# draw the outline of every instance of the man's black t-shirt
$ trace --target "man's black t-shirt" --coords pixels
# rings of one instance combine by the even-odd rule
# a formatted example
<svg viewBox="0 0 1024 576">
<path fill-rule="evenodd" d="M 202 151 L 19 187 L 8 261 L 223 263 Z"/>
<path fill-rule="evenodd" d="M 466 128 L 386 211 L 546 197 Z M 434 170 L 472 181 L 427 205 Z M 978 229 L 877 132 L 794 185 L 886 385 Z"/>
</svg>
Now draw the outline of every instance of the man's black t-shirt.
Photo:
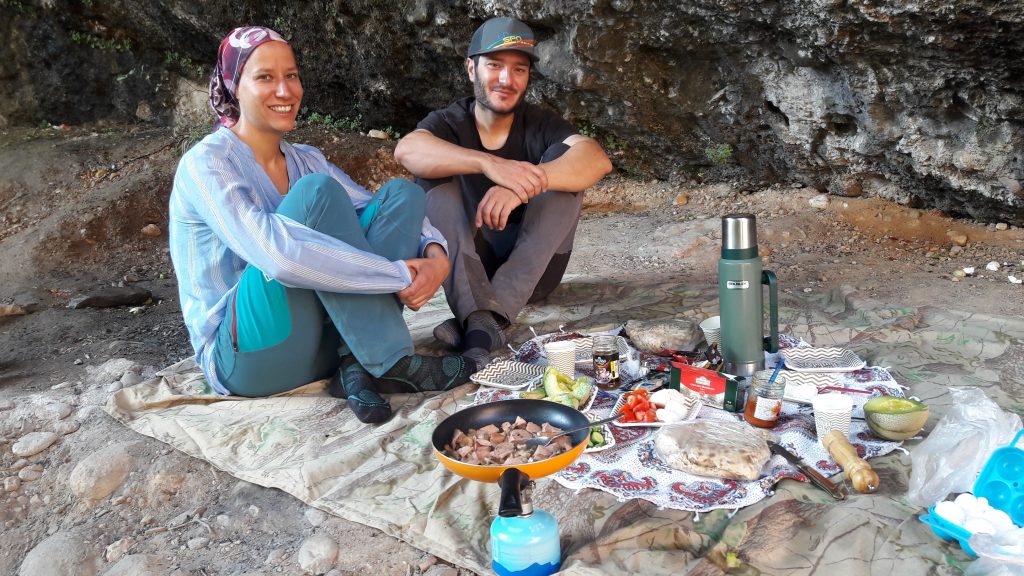
<svg viewBox="0 0 1024 576">
<path fill-rule="evenodd" d="M 425 129 L 437 137 L 462 147 L 486 152 L 505 159 L 523 161 L 539 164 L 544 153 L 551 146 L 561 142 L 578 132 L 571 124 L 555 113 L 537 106 L 523 102 L 515 110 L 513 123 L 504 145 L 498 150 L 485 149 L 481 143 L 474 116 L 475 98 L 469 97 L 454 102 L 446 108 L 432 112 L 417 125 L 417 129 Z M 481 173 L 459 176 L 464 198 L 470 208 L 474 207 L 495 183 Z"/>
</svg>

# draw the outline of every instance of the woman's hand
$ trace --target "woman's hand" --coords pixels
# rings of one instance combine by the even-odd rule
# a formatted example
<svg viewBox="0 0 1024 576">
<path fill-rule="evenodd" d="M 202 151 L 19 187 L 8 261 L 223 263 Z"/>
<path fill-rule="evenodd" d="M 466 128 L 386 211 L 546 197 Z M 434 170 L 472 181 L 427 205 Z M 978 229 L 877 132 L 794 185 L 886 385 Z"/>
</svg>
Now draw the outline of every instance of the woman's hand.
<svg viewBox="0 0 1024 576">
<path fill-rule="evenodd" d="M 439 244 L 433 243 L 428 245 L 425 251 L 425 258 L 420 258 L 405 260 L 413 279 L 411 285 L 398 293 L 399 300 L 405 305 L 414 311 L 418 310 L 431 299 L 449 273 L 450 267 L 447 254 Z"/>
</svg>

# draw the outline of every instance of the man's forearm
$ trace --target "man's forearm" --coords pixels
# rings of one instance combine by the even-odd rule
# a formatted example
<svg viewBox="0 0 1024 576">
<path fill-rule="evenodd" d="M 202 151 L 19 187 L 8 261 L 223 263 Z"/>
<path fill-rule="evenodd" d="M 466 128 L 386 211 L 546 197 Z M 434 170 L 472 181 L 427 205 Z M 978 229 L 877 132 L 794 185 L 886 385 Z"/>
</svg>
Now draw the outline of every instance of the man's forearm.
<svg viewBox="0 0 1024 576">
<path fill-rule="evenodd" d="M 397 145 L 394 153 L 395 159 L 415 176 L 428 179 L 441 178 L 457 175 L 483 173 L 483 164 L 488 158 L 486 153 L 468 149 L 443 140 L 424 130 L 416 130 L 403 137 Z"/>
<path fill-rule="evenodd" d="M 611 171 L 612 166 L 602 147 L 594 140 L 590 138 L 584 138 L 572 144 L 570 148 L 557 159 L 540 165 L 547 175 L 548 183 L 548 189 L 569 192 L 580 192 L 590 187 Z"/>
</svg>

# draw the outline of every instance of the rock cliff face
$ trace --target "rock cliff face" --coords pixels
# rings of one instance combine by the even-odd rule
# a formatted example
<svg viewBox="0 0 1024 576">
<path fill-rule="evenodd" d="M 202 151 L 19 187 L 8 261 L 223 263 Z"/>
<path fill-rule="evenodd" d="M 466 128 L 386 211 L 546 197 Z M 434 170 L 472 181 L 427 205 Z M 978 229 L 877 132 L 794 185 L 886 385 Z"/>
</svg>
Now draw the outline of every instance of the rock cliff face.
<svg viewBox="0 0 1024 576">
<path fill-rule="evenodd" d="M 5 16 L 0 24 L 0 124 L 77 123 L 107 119 L 171 123 L 183 76 L 203 85 L 220 38 L 235 24 L 260 22 L 291 37 L 303 70 L 307 111 L 348 119 L 347 125 L 408 131 L 429 111 L 469 92 L 461 60 L 474 27 L 491 15 L 516 15 L 529 23 L 542 40 L 530 98 L 556 108 L 612 151 L 621 170 L 663 178 L 699 177 L 734 162 L 755 180 L 798 181 L 840 196 L 878 196 L 988 222 L 1024 222 L 1024 3 L 1005 0 L 786 0 L 753 2 L 744 0 L 444 0 L 266 2 L 251 0 L 216 3 L 110 0 L 0 0 Z"/>
</svg>

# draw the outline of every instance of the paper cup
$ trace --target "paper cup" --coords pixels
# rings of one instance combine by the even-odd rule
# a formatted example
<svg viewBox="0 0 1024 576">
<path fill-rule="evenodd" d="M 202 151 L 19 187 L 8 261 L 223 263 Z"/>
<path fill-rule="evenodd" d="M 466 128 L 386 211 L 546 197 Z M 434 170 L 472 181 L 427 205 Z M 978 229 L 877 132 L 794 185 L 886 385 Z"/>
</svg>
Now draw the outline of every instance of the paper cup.
<svg viewBox="0 0 1024 576">
<path fill-rule="evenodd" d="M 714 316 L 706 319 L 699 324 L 699 326 L 702 331 L 709 346 L 713 344 L 721 345 L 721 335 L 720 316 Z"/>
<path fill-rule="evenodd" d="M 544 345 L 544 349 L 548 360 L 548 364 L 553 367 L 564 375 L 571 378 L 575 378 L 576 352 L 576 343 L 570 339 L 564 341 L 550 342 Z"/>
<path fill-rule="evenodd" d="M 844 437 L 848 437 L 852 415 L 853 401 L 849 396 L 836 393 L 818 394 L 812 402 L 816 432 L 819 444 L 827 433 L 833 430 L 839 430 Z"/>
</svg>

